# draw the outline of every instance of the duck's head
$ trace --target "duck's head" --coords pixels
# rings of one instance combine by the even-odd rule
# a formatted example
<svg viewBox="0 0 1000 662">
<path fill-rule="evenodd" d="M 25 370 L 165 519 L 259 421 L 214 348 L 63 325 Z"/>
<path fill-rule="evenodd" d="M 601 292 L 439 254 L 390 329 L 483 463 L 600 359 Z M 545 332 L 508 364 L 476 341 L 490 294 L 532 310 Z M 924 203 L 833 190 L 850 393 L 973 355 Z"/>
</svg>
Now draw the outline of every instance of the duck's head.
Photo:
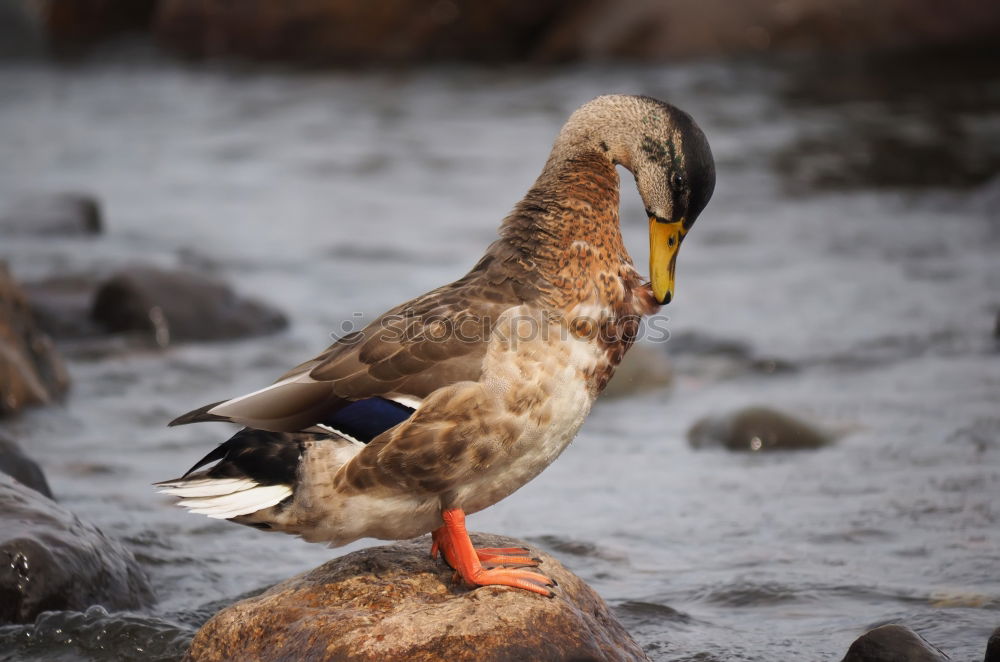
<svg viewBox="0 0 1000 662">
<path fill-rule="evenodd" d="M 650 246 L 650 274 L 654 297 L 663 305 L 673 298 L 675 264 L 679 246 L 712 196 L 715 185 L 714 161 L 707 139 L 690 115 L 667 103 L 646 96 L 608 95 L 597 98 L 581 107 L 572 115 L 563 132 L 566 147 L 576 150 L 582 148 L 601 152 L 616 165 L 621 165 L 633 173 L 649 220 Z"/>
</svg>

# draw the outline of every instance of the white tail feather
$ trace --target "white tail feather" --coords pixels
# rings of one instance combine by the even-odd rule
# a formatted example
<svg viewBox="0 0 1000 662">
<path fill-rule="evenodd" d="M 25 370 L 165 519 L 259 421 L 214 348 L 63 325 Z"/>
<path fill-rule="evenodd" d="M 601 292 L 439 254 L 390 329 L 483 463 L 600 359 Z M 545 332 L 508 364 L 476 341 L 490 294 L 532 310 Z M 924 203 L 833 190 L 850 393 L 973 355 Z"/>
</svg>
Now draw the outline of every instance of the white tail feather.
<svg viewBox="0 0 1000 662">
<path fill-rule="evenodd" d="M 162 493 L 171 494 L 182 498 L 177 504 L 194 513 L 202 514 L 215 519 L 227 519 L 252 513 L 276 505 L 293 494 L 292 488 L 288 485 L 261 485 L 249 479 L 198 479 L 189 482 L 179 481 L 160 483 Z"/>
<path fill-rule="evenodd" d="M 157 483 L 157 486 L 162 488 L 159 492 L 183 498 L 220 496 L 257 487 L 258 483 L 248 478 L 222 478 L 218 479 L 206 478 L 201 479 L 168 481 Z"/>
</svg>

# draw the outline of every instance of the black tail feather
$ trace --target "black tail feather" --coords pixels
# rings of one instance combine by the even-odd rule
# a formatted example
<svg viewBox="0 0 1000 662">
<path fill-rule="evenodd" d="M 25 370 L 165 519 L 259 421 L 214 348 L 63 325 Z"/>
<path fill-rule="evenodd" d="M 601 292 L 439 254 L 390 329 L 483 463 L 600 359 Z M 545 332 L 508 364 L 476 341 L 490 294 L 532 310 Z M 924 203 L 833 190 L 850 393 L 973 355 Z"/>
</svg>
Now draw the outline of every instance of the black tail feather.
<svg viewBox="0 0 1000 662">
<path fill-rule="evenodd" d="M 248 477 L 261 485 L 294 485 L 303 442 L 328 438 L 326 434 L 276 432 L 244 428 L 204 457 L 184 474 L 184 478 L 204 466 L 217 461 L 216 465 L 206 472 L 207 477 L 214 478 Z"/>
<path fill-rule="evenodd" d="M 216 448 L 205 456 L 200 460 L 186 472 L 185 472 L 181 478 L 184 479 L 200 468 L 215 461 L 223 459 L 227 453 L 227 447 L 228 441 L 219 444 Z"/>
</svg>

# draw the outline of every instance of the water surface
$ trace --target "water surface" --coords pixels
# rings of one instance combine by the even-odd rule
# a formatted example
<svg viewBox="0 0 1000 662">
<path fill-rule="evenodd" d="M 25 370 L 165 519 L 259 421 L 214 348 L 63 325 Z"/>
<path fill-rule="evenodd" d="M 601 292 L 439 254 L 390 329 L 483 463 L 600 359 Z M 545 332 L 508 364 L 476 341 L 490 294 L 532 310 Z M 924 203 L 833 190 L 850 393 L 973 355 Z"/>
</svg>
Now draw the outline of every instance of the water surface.
<svg viewBox="0 0 1000 662">
<path fill-rule="evenodd" d="M 490 241 L 500 220 L 532 183 L 562 122 L 580 103 L 605 92 L 639 92 L 667 99 L 691 112 L 709 135 L 719 168 L 716 196 L 685 243 L 678 265 L 677 299 L 664 312 L 675 341 L 656 346 L 675 360 L 673 386 L 599 403 L 576 441 L 554 465 L 515 495 L 471 519 L 472 528 L 524 538 L 552 552 L 598 590 L 655 660 L 838 660 L 861 631 L 888 621 L 909 625 L 958 660 L 980 659 L 989 633 L 1000 621 L 1000 357 L 992 332 L 1000 301 L 1000 180 L 996 179 L 1000 124 L 1000 76 L 965 59 L 915 69 L 909 62 L 704 62 L 658 67 L 592 66 L 547 71 L 456 69 L 358 74 L 186 66 L 145 58 L 110 57 L 71 67 L 29 62 L 0 64 L 0 201 L 28 192 L 91 190 L 105 203 L 109 232 L 93 240 L 2 238 L 0 253 L 22 281 L 59 273 L 91 273 L 131 261 L 208 270 L 288 312 L 293 328 L 281 335 L 235 343 L 187 345 L 96 360 L 80 355 L 70 361 L 75 388 L 64 406 L 33 411 L 1 427 L 40 461 L 60 502 L 128 544 L 150 575 L 160 600 L 143 615 L 55 614 L 34 627 L 0 629 L 0 660 L 174 659 L 196 626 L 222 605 L 371 541 L 337 551 L 184 513 L 152 490 L 149 483 L 178 475 L 228 434 L 222 424 L 166 429 L 167 420 L 196 406 L 255 389 L 329 344 L 328 336 L 466 272 Z M 840 442 L 819 451 L 760 455 L 691 450 L 684 433 L 699 416 L 768 403 L 842 430 Z M 623 231 L 638 264 L 647 262 L 645 217 L 628 173 L 623 173 Z"/>
</svg>

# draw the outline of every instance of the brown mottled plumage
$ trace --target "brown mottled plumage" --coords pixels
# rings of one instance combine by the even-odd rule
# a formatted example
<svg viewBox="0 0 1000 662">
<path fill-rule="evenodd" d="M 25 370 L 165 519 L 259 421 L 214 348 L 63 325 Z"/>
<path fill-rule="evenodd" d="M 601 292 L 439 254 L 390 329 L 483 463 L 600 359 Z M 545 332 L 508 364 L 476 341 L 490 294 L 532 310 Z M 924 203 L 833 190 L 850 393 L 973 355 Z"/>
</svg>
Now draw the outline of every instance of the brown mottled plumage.
<svg viewBox="0 0 1000 662">
<path fill-rule="evenodd" d="M 434 530 L 435 546 L 470 584 L 502 583 L 547 593 L 545 577 L 529 571 L 482 568 L 480 562 L 526 562 L 506 552 L 473 551 L 464 530 L 464 514 L 479 511 L 513 492 L 544 469 L 569 443 L 639 331 L 639 320 L 671 297 L 676 248 L 710 198 L 714 182 L 712 158 L 703 134 L 685 113 L 651 98 L 619 95 L 601 97 L 580 108 L 565 125 L 539 178 L 502 224 L 498 239 L 465 277 L 392 309 L 364 329 L 346 337 L 261 391 L 196 410 L 174 421 L 231 420 L 247 427 L 193 468 L 221 460 L 210 469 L 161 485 L 195 512 L 339 545 L 361 537 L 407 538 Z M 619 227 L 619 164 L 633 172 L 650 220 L 653 285 L 643 283 L 623 243 Z"/>
</svg>

